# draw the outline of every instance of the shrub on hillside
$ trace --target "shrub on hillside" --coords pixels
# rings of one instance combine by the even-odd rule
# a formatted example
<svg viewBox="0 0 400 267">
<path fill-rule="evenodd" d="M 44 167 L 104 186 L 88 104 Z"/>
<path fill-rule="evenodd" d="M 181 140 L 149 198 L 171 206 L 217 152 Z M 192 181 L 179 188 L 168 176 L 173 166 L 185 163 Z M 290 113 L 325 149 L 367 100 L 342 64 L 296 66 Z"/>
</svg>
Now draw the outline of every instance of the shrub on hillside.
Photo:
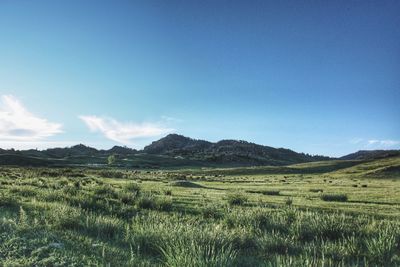
<svg viewBox="0 0 400 267">
<path fill-rule="evenodd" d="M 267 191 L 262 191 L 262 194 L 265 195 L 271 195 L 275 196 L 280 195 L 280 191 L 276 190 L 265 190 Z"/>
<path fill-rule="evenodd" d="M 6 207 L 10 208 L 13 207 L 17 207 L 19 205 L 18 200 L 13 197 L 9 195 L 1 194 L 0 197 L 0 207 Z"/>
<path fill-rule="evenodd" d="M 128 192 L 119 192 L 118 197 L 118 199 L 120 199 L 122 203 L 129 205 L 130 204 L 134 204 L 137 198 L 135 194 Z"/>
<path fill-rule="evenodd" d="M 275 196 L 280 195 L 280 191 L 276 190 L 250 190 L 246 192 L 251 193 L 257 193 L 265 195 L 271 195 Z"/>
<path fill-rule="evenodd" d="M 74 208 L 63 204 L 58 204 L 52 208 L 51 217 L 51 221 L 54 227 L 55 227 L 61 230 L 70 229 L 74 229 L 75 230 L 80 229 L 84 226 L 85 217 L 82 210 L 78 208 Z"/>
<path fill-rule="evenodd" d="M 138 199 L 137 206 L 142 209 L 155 209 L 157 205 L 156 202 L 155 198 L 149 195 L 143 195 Z"/>
<path fill-rule="evenodd" d="M 158 198 L 156 201 L 156 209 L 160 211 L 171 211 L 173 207 L 172 200 L 171 198 L 167 198 L 163 197 L 165 198 Z"/>
<path fill-rule="evenodd" d="M 172 190 L 170 189 L 166 189 L 163 191 L 165 195 L 170 196 L 172 195 Z"/>
<path fill-rule="evenodd" d="M 222 217 L 223 215 L 219 208 L 216 205 L 210 204 L 208 205 L 207 205 L 201 209 L 201 212 L 204 218 L 209 219 L 207 218 L 217 219 Z"/>
<path fill-rule="evenodd" d="M 135 183 L 131 182 L 133 183 L 129 183 L 124 186 L 124 190 L 128 192 L 129 192 L 139 195 L 141 191 L 141 188 L 139 184 Z"/>
<path fill-rule="evenodd" d="M 95 189 L 94 192 L 96 196 L 102 196 L 106 197 L 115 198 L 117 197 L 117 194 L 113 188 L 109 185 L 102 185 L 104 186 L 100 186 Z"/>
<path fill-rule="evenodd" d="M 237 192 L 238 193 L 233 193 L 228 195 L 227 199 L 229 204 L 232 205 L 239 205 L 237 206 L 244 205 L 247 201 L 248 200 L 247 196 L 241 193 Z"/>
<path fill-rule="evenodd" d="M 287 197 L 285 201 L 285 204 L 289 206 L 291 206 L 293 203 L 293 198 L 291 197 Z"/>
<path fill-rule="evenodd" d="M 123 226 L 124 226 L 121 220 L 117 218 L 113 217 L 108 217 L 100 215 L 91 215 L 87 218 L 86 223 L 86 231 L 87 231 L 93 236 L 100 238 L 112 239 L 116 237 L 118 237 L 118 235 L 122 235 L 124 229 Z"/>
<path fill-rule="evenodd" d="M 325 201 L 344 202 L 348 201 L 348 198 L 346 194 L 322 194 L 321 197 L 322 200 Z"/>
</svg>

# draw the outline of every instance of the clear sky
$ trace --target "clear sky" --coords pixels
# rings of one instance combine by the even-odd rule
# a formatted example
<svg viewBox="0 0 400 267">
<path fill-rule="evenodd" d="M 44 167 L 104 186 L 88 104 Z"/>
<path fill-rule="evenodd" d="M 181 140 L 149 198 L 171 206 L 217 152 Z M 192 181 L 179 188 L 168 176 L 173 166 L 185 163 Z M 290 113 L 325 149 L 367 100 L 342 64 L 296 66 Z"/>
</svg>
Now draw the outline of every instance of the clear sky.
<svg viewBox="0 0 400 267">
<path fill-rule="evenodd" d="M 300 152 L 337 156 L 363 149 L 400 149 L 400 1 L 221 1 L 102 1 L 98 0 L 30 1 L 0 0 L 0 147 L 37 148 L 72 145 L 82 143 L 101 148 L 123 145 L 138 148 L 169 133 L 179 133 L 194 138 L 215 141 L 222 139 L 240 139 L 271 146 L 289 148 Z"/>
</svg>

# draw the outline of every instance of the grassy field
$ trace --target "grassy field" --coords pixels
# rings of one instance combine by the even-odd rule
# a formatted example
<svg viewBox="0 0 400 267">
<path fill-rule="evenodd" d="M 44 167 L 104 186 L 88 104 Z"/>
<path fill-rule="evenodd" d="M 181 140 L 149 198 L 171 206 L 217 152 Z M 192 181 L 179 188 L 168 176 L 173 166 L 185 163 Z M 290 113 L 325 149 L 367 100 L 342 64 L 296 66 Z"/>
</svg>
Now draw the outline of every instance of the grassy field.
<svg viewBox="0 0 400 267">
<path fill-rule="evenodd" d="M 301 164 L 284 167 L 264 167 L 221 169 L 206 168 L 189 170 L 147 171 L 83 168 L 32 168 L 0 167 L 0 266 L 400 266 L 400 157 L 371 161 L 332 161 Z"/>
</svg>

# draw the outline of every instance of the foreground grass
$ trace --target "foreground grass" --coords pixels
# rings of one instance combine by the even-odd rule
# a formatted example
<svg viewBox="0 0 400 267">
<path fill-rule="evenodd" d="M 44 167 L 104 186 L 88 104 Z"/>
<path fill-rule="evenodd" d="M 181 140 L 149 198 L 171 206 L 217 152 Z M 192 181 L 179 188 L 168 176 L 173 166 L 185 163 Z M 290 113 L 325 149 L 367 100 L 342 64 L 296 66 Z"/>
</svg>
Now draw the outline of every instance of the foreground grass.
<svg viewBox="0 0 400 267">
<path fill-rule="evenodd" d="M 400 249 L 399 196 L 395 195 L 384 198 L 381 194 L 397 190 L 398 180 L 367 179 L 354 181 L 351 176 L 309 175 L 221 175 L 200 174 L 184 176 L 180 173 L 71 169 L 34 169 L 0 168 L 0 266 L 400 266 Z"/>
</svg>

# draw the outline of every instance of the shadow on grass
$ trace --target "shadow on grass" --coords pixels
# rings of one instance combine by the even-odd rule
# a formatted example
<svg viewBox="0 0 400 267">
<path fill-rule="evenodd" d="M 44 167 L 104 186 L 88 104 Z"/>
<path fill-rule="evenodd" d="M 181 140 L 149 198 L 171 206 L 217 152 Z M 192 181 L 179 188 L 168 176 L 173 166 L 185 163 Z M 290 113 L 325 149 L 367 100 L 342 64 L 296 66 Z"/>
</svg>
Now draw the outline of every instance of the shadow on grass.
<svg viewBox="0 0 400 267">
<path fill-rule="evenodd" d="M 225 189 L 213 187 L 207 187 L 187 180 L 178 180 L 170 183 L 171 185 L 172 186 L 188 188 L 208 189 L 217 190 L 227 190 Z"/>
</svg>

